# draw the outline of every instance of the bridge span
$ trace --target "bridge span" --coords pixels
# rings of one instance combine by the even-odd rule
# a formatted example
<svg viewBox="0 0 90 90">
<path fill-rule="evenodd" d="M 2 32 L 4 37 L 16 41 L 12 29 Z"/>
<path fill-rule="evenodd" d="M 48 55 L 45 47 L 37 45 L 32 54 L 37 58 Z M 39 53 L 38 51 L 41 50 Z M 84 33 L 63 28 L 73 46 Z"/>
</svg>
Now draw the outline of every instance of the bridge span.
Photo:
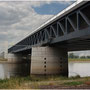
<svg viewBox="0 0 90 90">
<path fill-rule="evenodd" d="M 13 60 L 18 61 L 22 60 L 22 58 L 27 57 L 29 57 L 31 63 L 30 64 L 30 73 L 33 74 L 55 74 L 68 75 L 68 56 L 67 52 L 70 51 L 85 50 L 89 50 L 90 48 L 90 2 L 88 1 L 77 1 L 67 8 L 48 21 L 38 28 L 28 36 L 27 37 L 16 44 L 8 49 L 8 60 L 11 61 Z"/>
</svg>

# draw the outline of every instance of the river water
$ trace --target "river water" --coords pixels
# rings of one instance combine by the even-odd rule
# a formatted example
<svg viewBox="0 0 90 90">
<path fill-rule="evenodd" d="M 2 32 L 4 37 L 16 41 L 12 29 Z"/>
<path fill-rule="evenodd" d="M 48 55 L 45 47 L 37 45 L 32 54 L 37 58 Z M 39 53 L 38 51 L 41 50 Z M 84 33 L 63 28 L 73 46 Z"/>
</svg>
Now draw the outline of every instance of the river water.
<svg viewBox="0 0 90 90">
<path fill-rule="evenodd" d="M 0 79 L 9 78 L 15 76 L 25 76 L 29 75 L 30 71 L 30 67 L 28 63 L 0 63 Z"/>
<path fill-rule="evenodd" d="M 69 72 L 69 77 L 73 76 L 80 75 L 81 77 L 90 76 L 90 62 L 69 62 L 68 66 Z M 26 64 L 27 65 L 23 64 L 19 64 L 18 67 L 15 65 L 17 64 L 13 64 L 13 67 L 10 67 L 11 65 L 3 63 L 4 64 L 0 64 L 0 79 L 9 78 L 9 77 L 15 75 L 13 74 L 17 74 L 17 72 L 13 71 L 15 72 L 11 71 L 15 69 L 16 71 L 17 69 L 16 68 L 18 68 L 19 75 L 20 73 L 23 74 L 21 73 L 26 74 L 24 73 L 30 74 L 29 73 L 28 67 L 30 67 Z M 23 71 L 22 73 L 20 72 Z M 7 67 L 8 67 L 8 68 L 7 69 Z M 22 67 L 22 68 L 21 69 L 21 67 Z M 23 67 L 24 67 L 24 68 L 23 69 Z M 25 69 L 25 67 L 26 67 L 26 68 Z M 28 72 L 28 73 L 27 73 L 27 72 Z"/>
<path fill-rule="evenodd" d="M 90 76 L 90 62 L 86 61 L 88 62 L 84 61 L 86 62 L 69 62 L 68 69 L 69 67 L 69 78 L 71 76 L 80 75 L 80 77 L 83 77 Z"/>
</svg>

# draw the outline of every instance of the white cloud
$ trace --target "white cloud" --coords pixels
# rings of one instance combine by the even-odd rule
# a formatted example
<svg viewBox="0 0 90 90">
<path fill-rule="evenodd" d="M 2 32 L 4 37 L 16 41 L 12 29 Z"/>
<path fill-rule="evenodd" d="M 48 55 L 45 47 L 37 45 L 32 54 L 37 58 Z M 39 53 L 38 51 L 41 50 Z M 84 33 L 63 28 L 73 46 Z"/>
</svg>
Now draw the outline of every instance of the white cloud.
<svg viewBox="0 0 90 90">
<path fill-rule="evenodd" d="M 48 19 L 54 15 L 40 15 L 36 13 L 32 7 L 36 3 L 32 2 L 33 3 L 29 2 L 0 2 L 0 42 L 3 42 L 0 45 L 1 49 L 0 47 L 0 50 L 2 50 L 2 46 L 4 48 L 2 45 L 4 44 L 4 42 L 8 41 L 11 46 L 12 42 L 14 44 L 22 39 L 27 36 L 27 34 L 29 35 L 31 31 L 33 31 L 35 29 Z"/>
</svg>

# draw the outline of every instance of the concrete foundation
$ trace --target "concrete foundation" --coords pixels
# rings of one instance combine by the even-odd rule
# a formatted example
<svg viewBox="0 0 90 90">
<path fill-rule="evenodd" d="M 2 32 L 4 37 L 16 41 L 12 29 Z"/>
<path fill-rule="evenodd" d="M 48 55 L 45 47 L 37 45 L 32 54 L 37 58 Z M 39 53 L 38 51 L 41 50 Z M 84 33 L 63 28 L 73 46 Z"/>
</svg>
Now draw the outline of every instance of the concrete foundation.
<svg viewBox="0 0 90 90">
<path fill-rule="evenodd" d="M 43 74 L 41 75 L 56 74 L 64 75 L 68 76 L 68 57 L 67 50 L 62 49 L 55 47 L 34 47 L 32 48 L 31 63 L 31 74 Z"/>
</svg>

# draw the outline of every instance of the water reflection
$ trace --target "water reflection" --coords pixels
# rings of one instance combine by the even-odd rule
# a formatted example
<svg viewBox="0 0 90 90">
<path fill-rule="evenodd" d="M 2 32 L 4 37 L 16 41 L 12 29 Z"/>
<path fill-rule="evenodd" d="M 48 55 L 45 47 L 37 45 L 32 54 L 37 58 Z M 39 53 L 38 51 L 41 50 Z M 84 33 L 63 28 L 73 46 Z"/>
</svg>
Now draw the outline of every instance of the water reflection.
<svg viewBox="0 0 90 90">
<path fill-rule="evenodd" d="M 90 62 L 69 62 L 69 66 L 68 64 L 69 68 L 69 77 L 72 76 L 80 75 L 81 77 L 90 76 Z"/>
<path fill-rule="evenodd" d="M 4 79 L 5 77 L 5 71 L 3 65 L 4 64 L 0 64 L 0 79 Z"/>
<path fill-rule="evenodd" d="M 9 78 L 11 76 L 25 76 L 30 75 L 30 64 L 26 63 L 17 63 L 19 64 L 15 63 L 6 63 L 8 64 L 4 63 L 0 63 L 0 79 Z M 90 62 L 69 62 L 68 69 L 69 67 L 69 77 L 72 76 L 80 75 L 81 77 L 90 76 Z"/>
<path fill-rule="evenodd" d="M 0 79 L 9 78 L 13 76 L 25 76 L 30 75 L 30 64 L 26 63 L 1 63 L 0 66 Z"/>
</svg>

